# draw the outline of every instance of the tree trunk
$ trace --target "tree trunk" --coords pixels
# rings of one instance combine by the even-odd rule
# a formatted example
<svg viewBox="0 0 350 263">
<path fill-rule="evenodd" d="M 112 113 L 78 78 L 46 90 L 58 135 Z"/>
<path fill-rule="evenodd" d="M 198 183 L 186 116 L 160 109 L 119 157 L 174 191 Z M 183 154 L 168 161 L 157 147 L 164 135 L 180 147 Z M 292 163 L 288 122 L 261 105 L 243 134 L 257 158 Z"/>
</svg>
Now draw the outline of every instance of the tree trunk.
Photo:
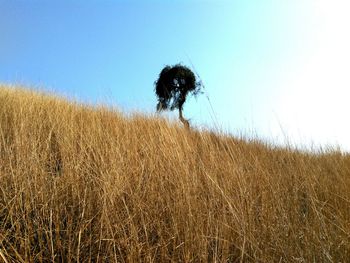
<svg viewBox="0 0 350 263">
<path fill-rule="evenodd" d="M 184 118 L 182 114 L 182 110 L 183 109 L 179 108 L 179 117 L 180 121 L 185 125 L 183 126 L 187 129 L 190 129 L 190 126 L 189 121 Z"/>
</svg>

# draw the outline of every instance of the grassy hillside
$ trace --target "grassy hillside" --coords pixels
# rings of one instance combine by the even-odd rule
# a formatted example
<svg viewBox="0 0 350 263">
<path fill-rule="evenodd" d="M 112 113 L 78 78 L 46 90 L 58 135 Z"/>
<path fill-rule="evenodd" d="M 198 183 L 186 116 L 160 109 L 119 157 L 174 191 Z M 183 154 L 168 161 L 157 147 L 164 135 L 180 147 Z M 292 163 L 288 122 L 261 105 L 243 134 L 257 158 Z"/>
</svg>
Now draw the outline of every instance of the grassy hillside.
<svg viewBox="0 0 350 263">
<path fill-rule="evenodd" d="M 10 87 L 0 86 L 0 262 L 245 262 L 350 262 L 350 157 L 337 152 L 307 154 L 285 149 L 269 147 L 261 143 L 245 141 L 218 134 L 190 131 L 161 119 L 140 116 L 128 117 L 108 109 L 89 107 L 67 102 L 62 99 Z"/>
</svg>

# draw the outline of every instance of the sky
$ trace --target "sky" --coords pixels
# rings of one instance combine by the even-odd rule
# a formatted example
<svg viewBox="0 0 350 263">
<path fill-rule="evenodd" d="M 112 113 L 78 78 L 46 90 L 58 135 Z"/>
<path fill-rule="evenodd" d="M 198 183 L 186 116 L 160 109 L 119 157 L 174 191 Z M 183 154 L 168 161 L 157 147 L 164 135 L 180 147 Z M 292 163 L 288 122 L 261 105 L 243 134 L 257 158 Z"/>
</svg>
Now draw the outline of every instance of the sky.
<svg viewBox="0 0 350 263">
<path fill-rule="evenodd" d="M 139 111 L 151 114 L 155 112 L 156 100 L 154 92 L 154 82 L 164 66 L 182 63 L 196 72 L 203 83 L 205 93 L 197 98 L 189 98 L 184 107 L 184 114 L 196 128 L 205 127 L 222 130 L 237 136 L 256 137 L 278 144 L 287 144 L 301 148 L 337 146 L 346 151 L 350 151 L 350 126 L 347 118 L 350 112 L 349 94 L 350 80 L 350 2 L 345 0 L 295 0 L 291 1 L 269 0 L 226 0 L 202 1 L 198 0 L 102 1 L 38 1 L 6 1 L 0 0 L 0 83 L 25 85 L 37 89 L 43 89 L 87 103 L 113 105 L 127 112 Z"/>
</svg>

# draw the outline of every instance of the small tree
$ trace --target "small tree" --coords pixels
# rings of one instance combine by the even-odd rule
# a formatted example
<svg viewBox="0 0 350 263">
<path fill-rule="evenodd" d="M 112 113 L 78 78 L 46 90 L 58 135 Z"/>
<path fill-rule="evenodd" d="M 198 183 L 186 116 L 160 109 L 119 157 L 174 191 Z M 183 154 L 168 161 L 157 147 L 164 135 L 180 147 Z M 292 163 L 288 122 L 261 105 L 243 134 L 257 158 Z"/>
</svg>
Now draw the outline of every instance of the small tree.
<svg viewBox="0 0 350 263">
<path fill-rule="evenodd" d="M 182 123 L 187 127 L 189 127 L 189 122 L 185 119 L 184 119 L 182 114 L 183 106 L 189 93 L 196 96 L 201 92 L 201 87 L 200 82 L 197 82 L 194 73 L 188 68 L 179 64 L 172 66 L 165 66 L 160 73 L 158 79 L 155 83 L 155 91 L 158 98 L 157 111 L 179 109 L 179 118 Z"/>
</svg>

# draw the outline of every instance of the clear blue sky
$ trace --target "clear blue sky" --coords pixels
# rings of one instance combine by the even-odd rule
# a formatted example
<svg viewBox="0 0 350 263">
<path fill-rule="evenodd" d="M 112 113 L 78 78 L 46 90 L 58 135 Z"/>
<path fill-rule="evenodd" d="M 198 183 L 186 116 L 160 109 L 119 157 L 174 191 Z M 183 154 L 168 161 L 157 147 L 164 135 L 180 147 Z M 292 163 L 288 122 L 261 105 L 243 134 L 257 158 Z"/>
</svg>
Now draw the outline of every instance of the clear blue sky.
<svg viewBox="0 0 350 263">
<path fill-rule="evenodd" d="M 347 103 L 349 84 L 349 21 L 348 17 L 349 5 L 345 0 L 307 0 L 281 1 L 275 0 L 217 1 L 166 1 L 4 1 L 0 1 L 0 83 L 18 83 L 53 90 L 60 94 L 77 98 L 83 101 L 113 103 L 127 111 L 138 110 L 149 112 L 154 111 L 156 103 L 153 84 L 164 65 L 180 63 L 190 66 L 190 58 L 204 83 L 220 126 L 235 133 L 254 131 L 259 136 L 282 141 L 287 137 L 293 142 L 338 143 L 350 150 L 349 128 L 345 122 L 350 109 Z M 205 95 L 196 100 L 192 99 L 185 104 L 185 115 L 196 125 L 213 125 L 212 113 Z"/>
</svg>

